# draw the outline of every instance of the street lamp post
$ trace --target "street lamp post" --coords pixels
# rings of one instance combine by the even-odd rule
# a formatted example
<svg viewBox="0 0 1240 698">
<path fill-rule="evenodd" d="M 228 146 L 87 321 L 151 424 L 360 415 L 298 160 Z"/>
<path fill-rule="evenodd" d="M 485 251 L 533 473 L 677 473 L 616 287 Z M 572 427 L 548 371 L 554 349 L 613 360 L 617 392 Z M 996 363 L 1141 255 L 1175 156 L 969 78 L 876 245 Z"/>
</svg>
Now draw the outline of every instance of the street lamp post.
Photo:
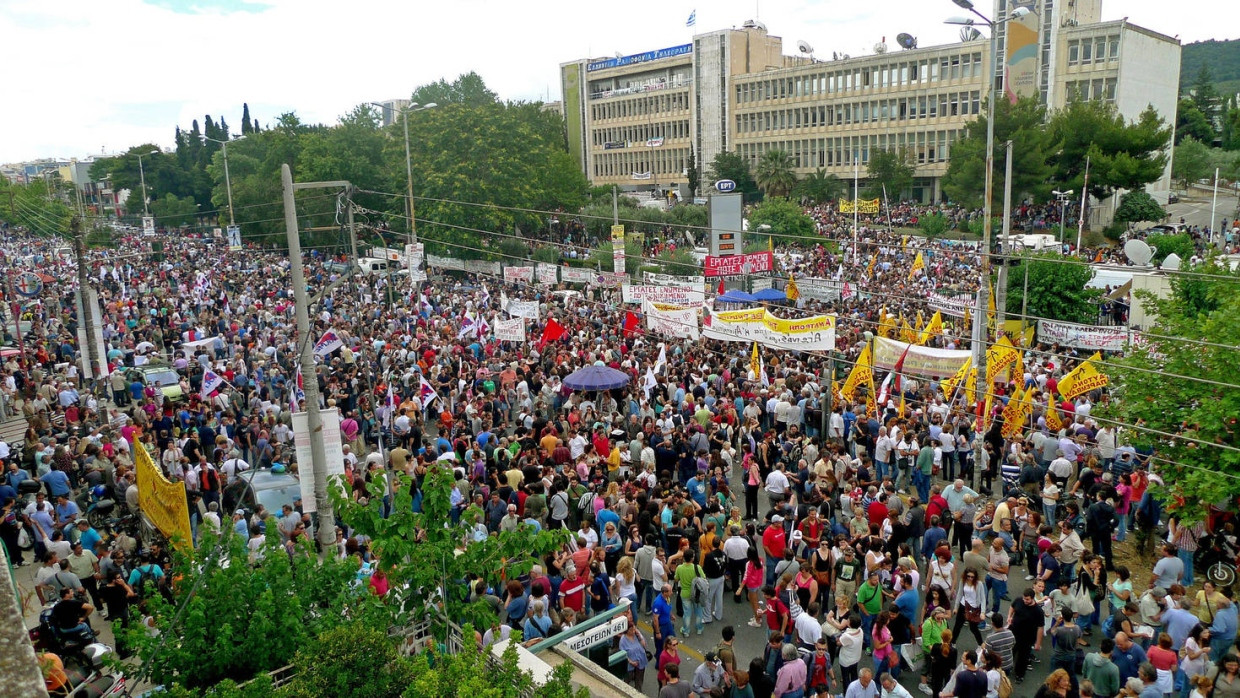
<svg viewBox="0 0 1240 698">
<path fill-rule="evenodd" d="M 235 221 L 231 190 L 230 176 L 229 172 L 227 150 L 227 140 L 221 140 L 203 136 L 205 140 L 220 143 L 222 147 L 223 160 L 226 183 L 226 190 L 229 213 L 229 227 L 235 227 Z M 245 134 L 231 140 L 236 141 L 246 139 Z"/>
<path fill-rule="evenodd" d="M 416 243 L 416 224 L 414 218 L 414 212 L 412 178 L 410 145 L 408 121 L 408 113 L 435 108 L 438 104 L 433 102 L 425 105 L 420 105 L 415 102 L 401 110 L 403 125 L 407 180 L 407 211 L 410 243 Z M 391 110 L 392 107 L 377 103 L 369 103 L 373 106 Z"/>
<path fill-rule="evenodd" d="M 1052 193 L 1056 198 L 1060 205 L 1061 212 L 1060 219 L 1060 226 L 1059 245 L 1062 251 L 1065 229 L 1066 204 L 1075 191 L 1071 190 L 1061 191 L 1055 190 Z"/>
<path fill-rule="evenodd" d="M 145 183 L 143 163 L 142 161 L 143 153 L 137 154 L 140 172 L 140 178 L 142 190 L 143 204 L 143 217 L 149 217 L 147 189 Z M 151 155 L 158 154 L 160 150 L 152 150 L 144 155 Z"/>
</svg>

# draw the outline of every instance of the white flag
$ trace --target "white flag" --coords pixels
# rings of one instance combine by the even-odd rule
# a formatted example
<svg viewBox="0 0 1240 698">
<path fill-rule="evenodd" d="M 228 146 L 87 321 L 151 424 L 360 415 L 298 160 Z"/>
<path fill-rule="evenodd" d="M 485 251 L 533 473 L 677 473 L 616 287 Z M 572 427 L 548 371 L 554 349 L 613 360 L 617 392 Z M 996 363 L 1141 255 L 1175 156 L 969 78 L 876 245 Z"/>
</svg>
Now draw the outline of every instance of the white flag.
<svg viewBox="0 0 1240 698">
<path fill-rule="evenodd" d="M 666 348 L 666 344 L 660 344 L 660 352 L 655 364 L 655 371 L 663 371 L 667 363 Z"/>
<path fill-rule="evenodd" d="M 648 366 L 642 385 L 646 399 L 649 400 L 652 389 L 657 386 L 657 382 L 653 368 Z"/>
</svg>

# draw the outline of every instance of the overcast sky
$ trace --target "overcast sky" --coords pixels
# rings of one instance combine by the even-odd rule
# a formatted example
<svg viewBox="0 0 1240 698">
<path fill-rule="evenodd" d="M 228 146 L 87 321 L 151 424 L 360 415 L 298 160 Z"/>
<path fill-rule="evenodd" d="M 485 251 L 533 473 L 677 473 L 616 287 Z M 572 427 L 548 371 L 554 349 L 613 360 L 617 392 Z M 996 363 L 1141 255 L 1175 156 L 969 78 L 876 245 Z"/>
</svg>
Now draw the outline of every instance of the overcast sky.
<svg viewBox="0 0 1240 698">
<path fill-rule="evenodd" d="M 115 152 L 148 140 L 171 147 L 175 125 L 189 126 L 193 118 L 223 115 L 236 132 L 243 102 L 249 102 L 252 115 L 265 125 L 284 111 L 296 111 L 304 121 L 331 123 L 360 102 L 407 97 L 417 85 L 474 70 L 504 99 L 559 100 L 558 64 L 578 58 L 631 54 L 689 42 L 693 30 L 684 25 L 695 7 L 699 33 L 738 25 L 755 16 L 784 41 L 785 53 L 795 53 L 797 40 L 807 40 L 821 57 L 834 52 L 863 55 L 885 36 L 892 49 L 896 33 L 911 32 L 925 46 L 955 42 L 958 29 L 941 23 L 961 11 L 948 0 L 708 0 L 630 0 L 612 3 L 571 0 L 451 0 L 436 2 L 421 0 L 0 0 L 0 37 L 4 37 L 4 76 L 0 81 L 0 163 L 45 157 L 78 157 Z M 1240 3 L 1223 0 L 1107 0 L 1102 19 L 1128 17 L 1130 21 L 1188 42 L 1240 36 Z"/>
</svg>

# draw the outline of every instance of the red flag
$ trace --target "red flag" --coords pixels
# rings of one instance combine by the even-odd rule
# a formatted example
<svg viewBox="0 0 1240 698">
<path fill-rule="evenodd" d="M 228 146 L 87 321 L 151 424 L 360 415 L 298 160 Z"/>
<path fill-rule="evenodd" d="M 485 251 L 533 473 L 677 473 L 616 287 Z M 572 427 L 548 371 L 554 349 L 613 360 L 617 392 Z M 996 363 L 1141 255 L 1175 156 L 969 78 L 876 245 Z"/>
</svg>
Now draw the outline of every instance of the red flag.
<svg viewBox="0 0 1240 698">
<path fill-rule="evenodd" d="M 626 311 L 622 335 L 625 337 L 630 337 L 639 333 L 639 318 L 637 314 L 632 311 Z"/>
<path fill-rule="evenodd" d="M 906 348 L 899 359 L 894 366 L 895 378 L 895 392 L 902 394 L 902 373 L 905 360 L 912 345 L 910 343 Z"/>
<path fill-rule="evenodd" d="M 548 342 L 556 341 L 567 334 L 567 330 L 552 318 L 547 321 L 540 339 L 539 344 L 540 349 Z"/>
<path fill-rule="evenodd" d="M 724 280 L 721 278 L 718 286 L 717 295 L 724 295 L 726 291 Z"/>
</svg>

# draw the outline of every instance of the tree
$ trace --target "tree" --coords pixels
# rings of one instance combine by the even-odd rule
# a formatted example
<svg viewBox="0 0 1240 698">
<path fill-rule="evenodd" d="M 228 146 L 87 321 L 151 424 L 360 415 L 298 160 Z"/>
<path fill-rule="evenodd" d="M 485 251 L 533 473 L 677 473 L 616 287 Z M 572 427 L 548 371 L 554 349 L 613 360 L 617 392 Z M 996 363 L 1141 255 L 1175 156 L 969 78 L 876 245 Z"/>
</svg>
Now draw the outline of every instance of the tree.
<svg viewBox="0 0 1240 698">
<path fill-rule="evenodd" d="M 1116 189 L 1137 190 L 1161 177 L 1166 166 L 1172 131 L 1152 107 L 1148 108 L 1132 123 L 1126 122 L 1112 103 L 1094 100 L 1070 102 L 1050 119 L 1049 128 L 1059 146 L 1050 159 L 1055 167 L 1054 179 L 1065 187 L 1080 191 L 1083 185 L 1087 155 L 1089 159 L 1089 193 L 1098 199 L 1107 199 Z"/>
<path fill-rule="evenodd" d="M 940 213 L 935 213 L 931 215 L 922 217 L 919 222 L 919 227 L 926 236 L 932 239 L 936 238 L 944 234 L 948 230 L 949 224 L 945 216 Z"/>
<path fill-rule="evenodd" d="M 14 184 L 4 177 L 0 177 L 0 219 L 14 225 L 22 227 L 39 237 L 66 236 L 73 212 L 60 198 L 53 196 L 49 197 L 49 192 L 56 190 L 54 183 L 37 178 L 28 184 Z"/>
<path fill-rule="evenodd" d="M 888 197 L 899 200 L 911 187 L 915 173 L 915 156 L 908 148 L 901 148 L 897 150 L 871 150 L 868 166 L 869 189 L 872 195 L 881 195 L 884 191 Z"/>
<path fill-rule="evenodd" d="M 417 680 L 416 662 L 401 655 L 397 646 L 382 629 L 373 628 L 361 623 L 353 623 L 327 630 L 298 652 L 294 661 L 297 671 L 295 678 L 280 691 L 281 696 L 289 698 L 310 698 L 320 696 L 364 696 L 368 698 L 399 698 L 407 686 Z"/>
<path fill-rule="evenodd" d="M 1211 175 L 1211 157 L 1210 148 L 1201 142 L 1193 138 L 1186 138 L 1179 145 L 1175 147 L 1172 165 L 1172 175 L 1185 189 L 1190 184 Z"/>
<path fill-rule="evenodd" d="M 708 171 L 708 177 L 712 186 L 714 182 L 725 179 L 736 182 L 735 191 L 742 194 L 746 203 L 751 203 L 761 199 L 761 194 L 752 174 L 748 162 L 737 153 L 722 151 L 715 156 Z"/>
<path fill-rule="evenodd" d="M 250 111 L 249 113 L 248 103 L 243 103 L 242 128 L 242 135 L 248 135 L 254 131 L 254 127 L 251 121 Z"/>
<path fill-rule="evenodd" d="M 769 226 L 771 236 L 785 245 L 792 244 L 812 245 L 822 241 L 816 233 L 816 225 L 812 219 L 804 213 L 800 206 L 785 199 L 767 199 L 754 207 L 748 216 L 750 237 L 756 238 L 765 243 L 766 232 L 761 230 L 762 226 Z"/>
<path fill-rule="evenodd" d="M 1103 291 L 1085 287 L 1094 274 L 1092 268 L 1083 261 L 1056 253 L 1048 252 L 1022 259 L 1021 266 L 1028 265 L 1028 292 L 1027 315 L 1060 321 L 1096 325 L 1098 314 L 1098 301 Z M 1012 269 L 1008 275 L 1008 307 L 1020 307 L 1024 296 L 1025 273 L 1023 269 Z"/>
<path fill-rule="evenodd" d="M 161 225 L 169 227 L 177 227 L 191 225 L 197 216 L 198 206 L 192 198 L 186 197 L 180 197 L 170 193 L 152 201 L 149 205 L 149 209 L 152 215 L 157 218 Z"/>
<path fill-rule="evenodd" d="M 1193 138 L 1204 143 L 1212 143 L 1215 137 L 1215 129 L 1209 118 L 1201 111 L 1192 99 L 1181 99 L 1178 104 L 1175 137 L 1176 145 L 1180 144 L 1185 138 Z"/>
<path fill-rule="evenodd" d="M 816 205 L 832 202 L 844 194 L 845 186 L 834 174 L 827 173 L 825 168 L 819 168 L 797 182 L 792 191 L 793 197 L 805 203 Z"/>
<path fill-rule="evenodd" d="M 1213 129 L 1213 120 L 1219 113 L 1220 98 L 1210 71 L 1209 64 L 1203 63 L 1200 67 L 1190 90 L 1193 103 L 1209 122 L 1211 126 L 1211 136 L 1215 135 Z M 1214 138 L 1204 142 L 1212 143 Z"/>
<path fill-rule="evenodd" d="M 1158 202 L 1149 194 L 1143 190 L 1138 190 L 1125 193 L 1122 197 L 1115 213 L 1114 220 L 1121 223 L 1133 223 L 1145 221 L 1156 222 L 1166 217 L 1166 212 Z"/>
<path fill-rule="evenodd" d="M 1231 508 L 1240 494 L 1240 481 L 1233 474 L 1240 471 L 1240 417 L 1240 391 L 1234 389 L 1236 366 L 1240 364 L 1240 305 L 1240 275 L 1214 260 L 1191 268 L 1204 276 L 1178 276 L 1172 280 L 1172 294 L 1162 301 L 1143 291 L 1138 291 L 1138 301 L 1157 318 L 1140 344 L 1135 344 L 1127 356 L 1107 362 L 1117 364 L 1109 373 L 1112 393 L 1120 397 L 1099 408 L 1102 417 L 1140 426 L 1129 431 L 1134 446 L 1154 448 L 1156 456 L 1150 468 L 1160 476 L 1161 484 L 1152 483 L 1153 491 L 1190 521 L 1204 520 L 1211 507 Z M 1182 438 L 1166 438 L 1162 434 L 1174 434 Z M 1128 367 L 1146 370 L 1123 370 Z"/>
<path fill-rule="evenodd" d="M 497 103 L 497 95 L 486 86 L 484 81 L 475 71 L 457 76 L 457 79 L 450 83 L 443 79 L 436 82 L 421 86 L 414 90 L 411 96 L 411 102 L 421 105 L 434 103 L 441 106 L 450 104 L 480 107 Z"/>
<path fill-rule="evenodd" d="M 1007 140 L 1013 140 L 1013 199 L 1018 200 L 1027 196 L 1038 200 L 1045 199 L 1052 188 L 1052 171 L 1048 156 L 1058 148 L 1056 137 L 1046 125 L 1046 109 L 1035 96 L 1020 99 L 1014 104 L 1005 99 L 998 100 L 995 105 L 995 152 L 993 173 L 994 201 L 1001 201 L 1005 178 L 1005 161 L 1003 145 Z M 984 115 L 966 125 L 964 137 L 951 146 L 947 172 L 942 181 L 944 190 L 951 200 L 980 207 L 984 193 L 986 134 L 986 119 Z"/>
<path fill-rule="evenodd" d="M 1228 105 L 1222 119 L 1223 123 L 1222 134 L 1222 147 L 1228 151 L 1240 150 L 1240 108 L 1238 108 L 1233 100 L 1229 100 Z"/>
<path fill-rule="evenodd" d="M 697 197 L 700 184 L 700 173 L 696 159 L 695 151 L 691 148 L 689 153 L 687 165 L 688 179 L 688 185 L 691 197 Z"/>
<path fill-rule="evenodd" d="M 766 196 L 787 196 L 796 183 L 796 177 L 794 171 L 794 161 L 792 155 L 782 150 L 776 149 L 764 152 L 758 162 L 754 172 L 754 180 Z"/>
<path fill-rule="evenodd" d="M 1191 235 L 1184 233 L 1179 234 L 1151 234 L 1146 237 L 1146 241 L 1154 250 L 1152 261 L 1155 265 L 1159 265 L 1165 260 L 1167 256 L 1174 253 L 1182 259 L 1186 261 L 1195 254 L 1195 244 Z"/>
</svg>

